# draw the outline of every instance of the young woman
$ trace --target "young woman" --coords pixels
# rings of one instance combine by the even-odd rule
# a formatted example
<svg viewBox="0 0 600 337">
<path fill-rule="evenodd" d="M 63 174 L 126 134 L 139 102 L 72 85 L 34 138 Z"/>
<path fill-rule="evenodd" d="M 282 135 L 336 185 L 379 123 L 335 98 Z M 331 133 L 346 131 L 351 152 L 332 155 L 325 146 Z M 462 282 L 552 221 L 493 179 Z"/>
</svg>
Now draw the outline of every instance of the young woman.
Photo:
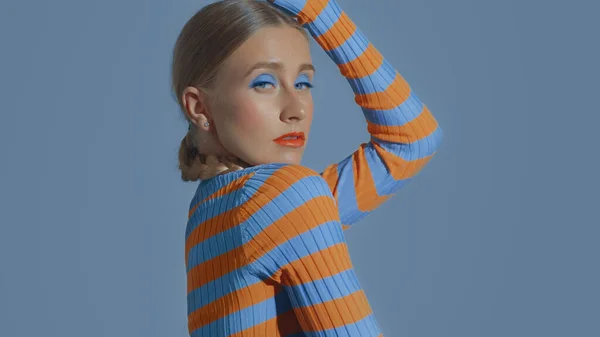
<svg viewBox="0 0 600 337">
<path fill-rule="evenodd" d="M 264 2 L 241 0 L 225 0 L 205 6 L 186 23 L 176 43 L 173 58 L 173 89 L 190 127 L 182 142 L 179 155 L 182 178 L 187 181 L 201 180 L 191 204 L 185 238 L 185 257 L 187 270 L 189 331 L 192 336 L 382 336 L 370 306 L 353 270 L 344 237 L 343 231 L 385 201 L 418 172 L 433 156 L 441 138 L 441 131 L 426 106 L 421 103 L 400 75 L 365 38 L 335 0 L 279 0 Z M 305 28 L 329 55 L 349 82 L 366 119 L 371 139 L 344 160 L 328 167 L 321 174 L 299 165 L 309 136 L 313 112 L 311 89 L 314 72 Z"/>
</svg>

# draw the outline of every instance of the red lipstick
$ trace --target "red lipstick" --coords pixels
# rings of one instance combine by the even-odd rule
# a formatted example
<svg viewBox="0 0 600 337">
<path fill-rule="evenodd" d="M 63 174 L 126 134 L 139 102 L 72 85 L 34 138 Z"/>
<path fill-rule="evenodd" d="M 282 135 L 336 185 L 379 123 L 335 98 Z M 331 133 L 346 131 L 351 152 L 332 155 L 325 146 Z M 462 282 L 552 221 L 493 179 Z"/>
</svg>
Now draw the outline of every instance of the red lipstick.
<svg viewBox="0 0 600 337">
<path fill-rule="evenodd" d="M 291 132 L 293 133 L 288 133 L 281 136 L 273 140 L 275 142 L 280 145 L 285 146 L 287 146 L 295 148 L 299 148 L 304 146 L 305 142 L 305 134 L 302 132 Z"/>
</svg>

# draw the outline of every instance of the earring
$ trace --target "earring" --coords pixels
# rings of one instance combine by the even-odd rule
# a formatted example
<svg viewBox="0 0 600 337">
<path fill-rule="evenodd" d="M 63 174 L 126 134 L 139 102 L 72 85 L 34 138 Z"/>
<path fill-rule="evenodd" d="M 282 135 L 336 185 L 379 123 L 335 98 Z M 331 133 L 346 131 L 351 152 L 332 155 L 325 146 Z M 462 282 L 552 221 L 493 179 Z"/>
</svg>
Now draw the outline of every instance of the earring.
<svg viewBox="0 0 600 337">
<path fill-rule="evenodd" d="M 204 125 L 206 127 L 207 127 L 211 124 L 209 122 L 205 122 Z"/>
</svg>

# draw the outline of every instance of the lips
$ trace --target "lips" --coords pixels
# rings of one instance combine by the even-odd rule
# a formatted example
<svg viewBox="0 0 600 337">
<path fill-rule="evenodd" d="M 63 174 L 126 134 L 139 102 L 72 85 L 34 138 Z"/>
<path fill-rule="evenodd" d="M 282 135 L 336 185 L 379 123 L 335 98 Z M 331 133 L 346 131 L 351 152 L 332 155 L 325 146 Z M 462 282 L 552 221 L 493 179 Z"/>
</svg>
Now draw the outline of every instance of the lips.
<svg viewBox="0 0 600 337">
<path fill-rule="evenodd" d="M 305 140 L 305 134 L 302 132 L 291 132 L 293 133 L 288 133 L 281 136 L 273 140 L 275 142 L 280 145 L 285 146 L 296 148 L 298 148 L 304 146 Z"/>
</svg>

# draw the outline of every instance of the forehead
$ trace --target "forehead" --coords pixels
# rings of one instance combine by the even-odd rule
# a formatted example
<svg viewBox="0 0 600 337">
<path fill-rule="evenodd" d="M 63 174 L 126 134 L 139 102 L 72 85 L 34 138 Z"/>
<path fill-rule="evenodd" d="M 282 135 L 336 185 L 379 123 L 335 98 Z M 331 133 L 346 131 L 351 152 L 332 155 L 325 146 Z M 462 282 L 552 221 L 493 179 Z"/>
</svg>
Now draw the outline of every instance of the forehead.
<svg viewBox="0 0 600 337">
<path fill-rule="evenodd" d="M 293 27 L 285 26 L 279 27 L 269 27 L 261 28 L 232 53 L 228 59 L 223 65 L 223 70 L 229 75 L 238 76 L 242 76 L 255 64 L 259 62 L 279 62 L 283 64 L 284 68 L 295 72 L 300 64 L 311 63 L 310 48 L 308 40 L 304 34 Z"/>
</svg>

